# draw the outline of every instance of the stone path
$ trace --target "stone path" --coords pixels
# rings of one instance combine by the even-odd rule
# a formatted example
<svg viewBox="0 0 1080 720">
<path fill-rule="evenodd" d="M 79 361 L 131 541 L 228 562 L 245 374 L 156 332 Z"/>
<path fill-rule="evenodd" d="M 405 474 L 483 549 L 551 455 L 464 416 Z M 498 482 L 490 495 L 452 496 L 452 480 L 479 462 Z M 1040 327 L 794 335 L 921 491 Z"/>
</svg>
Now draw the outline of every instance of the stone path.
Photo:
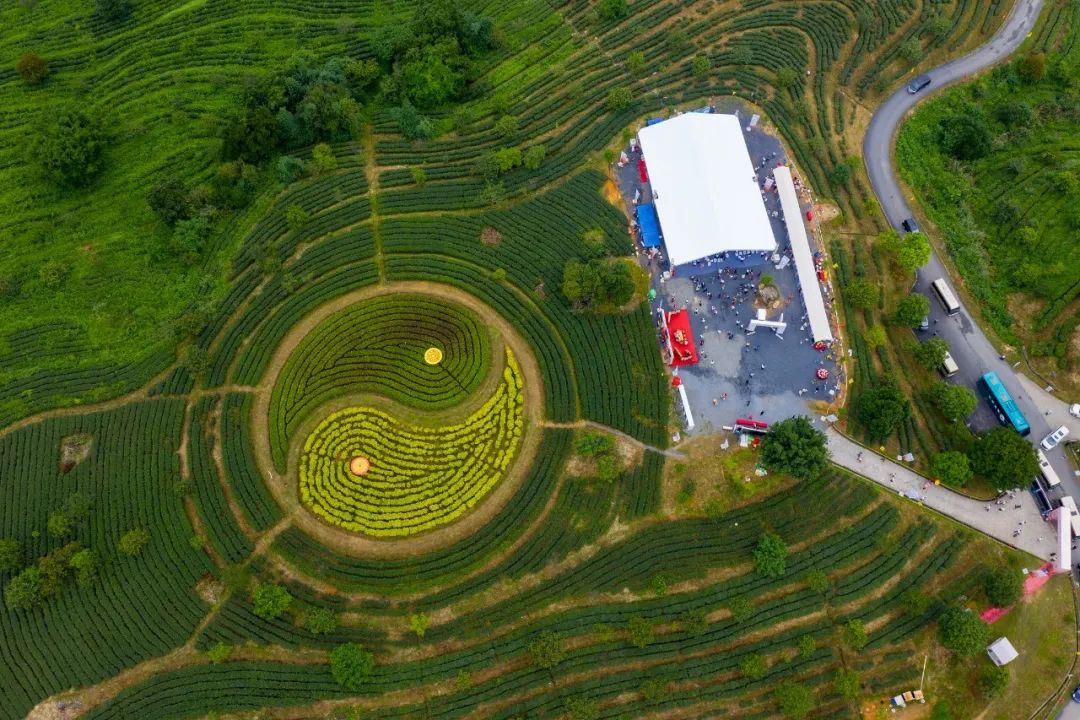
<svg viewBox="0 0 1080 720">
<path fill-rule="evenodd" d="M 970 499 L 941 486 L 936 486 L 908 468 L 866 449 L 834 429 L 830 427 L 826 432 L 832 461 L 897 493 L 921 498 L 924 505 L 1004 543 L 1046 560 L 1057 547 L 1056 528 L 1042 519 L 1030 494 L 1025 489 L 1002 506 Z M 1013 538 L 1013 531 L 1022 526 L 1020 535 Z"/>
</svg>

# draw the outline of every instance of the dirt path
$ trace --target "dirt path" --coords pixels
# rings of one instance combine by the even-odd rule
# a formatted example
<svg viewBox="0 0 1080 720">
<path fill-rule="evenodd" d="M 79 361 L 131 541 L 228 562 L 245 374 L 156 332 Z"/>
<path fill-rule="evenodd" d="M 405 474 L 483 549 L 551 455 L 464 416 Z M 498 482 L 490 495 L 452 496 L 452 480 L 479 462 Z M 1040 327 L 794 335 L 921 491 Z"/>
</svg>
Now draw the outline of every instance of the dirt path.
<svg viewBox="0 0 1080 720">
<path fill-rule="evenodd" d="M 543 427 L 572 429 L 591 428 L 603 432 L 612 434 L 637 447 L 657 453 L 675 459 L 684 460 L 688 459 L 688 455 L 681 451 L 670 449 L 663 449 L 648 445 L 623 431 L 589 420 L 580 420 L 571 422 L 556 422 L 548 421 L 543 423 Z"/>
<path fill-rule="evenodd" d="M 293 326 L 274 352 L 259 390 L 254 395 L 252 439 L 255 459 L 274 497 L 299 528 L 320 542 L 341 553 L 364 558 L 388 558 L 405 557 L 446 547 L 466 538 L 491 520 L 508 502 L 527 475 L 540 445 L 544 416 L 543 377 L 531 348 L 508 321 L 474 296 L 446 285 L 423 281 L 385 283 L 360 289 L 321 306 Z M 289 470 L 283 474 L 274 468 L 267 429 L 272 390 L 284 365 L 299 343 L 321 322 L 332 314 L 370 298 L 397 293 L 425 294 L 465 306 L 480 316 L 484 323 L 496 330 L 515 354 L 525 380 L 525 432 L 516 457 L 506 475 L 476 507 L 454 523 L 409 538 L 379 539 L 356 534 L 325 524 L 302 505 L 298 496 L 295 460 L 302 444 L 295 437 L 290 448 Z"/>
</svg>

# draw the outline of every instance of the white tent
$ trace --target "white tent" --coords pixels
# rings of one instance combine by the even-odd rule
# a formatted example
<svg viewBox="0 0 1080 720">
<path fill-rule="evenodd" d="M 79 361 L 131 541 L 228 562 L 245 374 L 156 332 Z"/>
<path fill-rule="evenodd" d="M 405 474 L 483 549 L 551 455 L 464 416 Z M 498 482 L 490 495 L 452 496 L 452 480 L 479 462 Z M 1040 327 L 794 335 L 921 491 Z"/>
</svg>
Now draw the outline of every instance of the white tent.
<svg viewBox="0 0 1080 720">
<path fill-rule="evenodd" d="M 987 649 L 987 653 L 994 664 L 1000 667 L 1005 665 L 1017 658 L 1019 654 L 1007 638 L 1001 637 L 994 641 Z"/>
<path fill-rule="evenodd" d="M 683 114 L 641 129 L 639 135 L 669 260 L 673 267 L 726 251 L 774 251 L 776 243 L 738 116 L 692 112 Z"/>
<path fill-rule="evenodd" d="M 822 295 L 797 193 L 795 189 L 790 169 L 786 165 L 775 169 L 774 174 L 794 260 L 813 340 L 829 342 L 833 340 L 828 316 Z"/>
</svg>

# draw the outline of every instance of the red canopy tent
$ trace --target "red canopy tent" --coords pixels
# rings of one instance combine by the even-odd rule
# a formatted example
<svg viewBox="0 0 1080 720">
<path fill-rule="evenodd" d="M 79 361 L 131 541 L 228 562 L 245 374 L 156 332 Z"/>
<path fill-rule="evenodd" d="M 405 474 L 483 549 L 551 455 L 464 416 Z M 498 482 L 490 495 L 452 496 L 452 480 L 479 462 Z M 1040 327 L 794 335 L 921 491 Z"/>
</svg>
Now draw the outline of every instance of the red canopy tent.
<svg viewBox="0 0 1080 720">
<path fill-rule="evenodd" d="M 675 367 L 698 364 L 698 357 L 695 340 L 693 335 L 688 311 L 685 308 L 676 312 L 667 313 L 666 318 L 669 346 L 671 353 L 670 364 Z"/>
</svg>

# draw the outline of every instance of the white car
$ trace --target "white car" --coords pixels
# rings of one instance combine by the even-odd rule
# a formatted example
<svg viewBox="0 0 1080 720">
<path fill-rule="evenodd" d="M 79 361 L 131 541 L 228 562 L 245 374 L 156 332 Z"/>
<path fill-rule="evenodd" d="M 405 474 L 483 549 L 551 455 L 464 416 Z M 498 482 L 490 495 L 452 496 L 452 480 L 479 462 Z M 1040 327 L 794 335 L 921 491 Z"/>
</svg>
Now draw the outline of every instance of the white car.
<svg viewBox="0 0 1080 720">
<path fill-rule="evenodd" d="M 1061 426 L 1042 440 L 1040 444 L 1045 450 L 1050 450 L 1057 446 L 1069 433 L 1068 427 Z"/>
<path fill-rule="evenodd" d="M 1076 418 L 1080 418 L 1080 403 L 1070 405 L 1069 413 Z"/>
</svg>

